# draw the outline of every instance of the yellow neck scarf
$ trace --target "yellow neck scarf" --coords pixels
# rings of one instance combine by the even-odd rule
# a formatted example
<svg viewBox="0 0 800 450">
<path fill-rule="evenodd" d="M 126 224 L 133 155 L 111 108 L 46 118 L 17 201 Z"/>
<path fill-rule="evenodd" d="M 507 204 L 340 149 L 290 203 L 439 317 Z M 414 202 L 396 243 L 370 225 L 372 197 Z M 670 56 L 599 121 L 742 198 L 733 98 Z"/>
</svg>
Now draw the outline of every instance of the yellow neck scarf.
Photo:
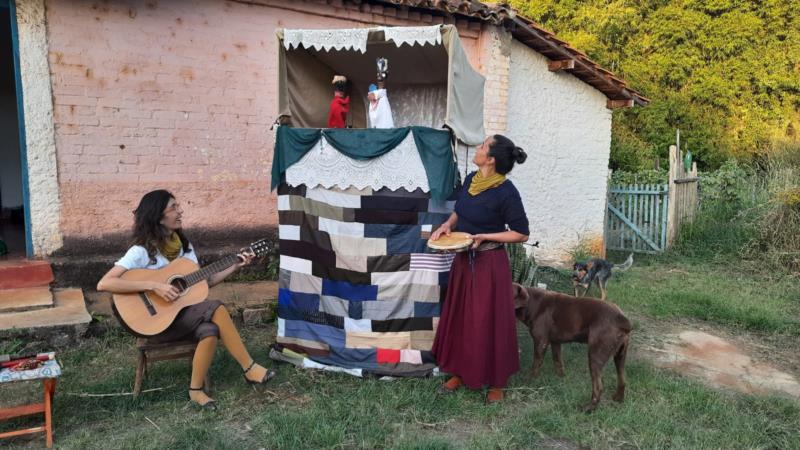
<svg viewBox="0 0 800 450">
<path fill-rule="evenodd" d="M 177 258 L 182 248 L 182 242 L 180 238 L 176 232 L 173 232 L 170 237 L 166 240 L 160 249 L 162 255 L 166 257 L 170 261 L 171 261 Z"/>
<path fill-rule="evenodd" d="M 496 173 L 487 177 L 483 177 L 481 172 L 479 170 L 472 178 L 468 191 L 470 195 L 475 196 L 486 190 L 496 187 L 503 183 L 506 179 L 505 175 Z"/>
</svg>

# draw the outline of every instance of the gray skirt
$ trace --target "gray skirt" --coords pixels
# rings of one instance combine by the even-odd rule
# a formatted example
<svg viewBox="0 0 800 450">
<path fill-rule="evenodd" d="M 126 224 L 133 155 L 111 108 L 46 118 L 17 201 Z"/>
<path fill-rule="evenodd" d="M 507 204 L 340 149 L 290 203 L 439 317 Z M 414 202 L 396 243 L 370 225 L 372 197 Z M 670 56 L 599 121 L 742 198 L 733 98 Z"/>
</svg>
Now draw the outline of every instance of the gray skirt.
<svg viewBox="0 0 800 450">
<path fill-rule="evenodd" d="M 188 340 L 196 342 L 211 336 L 219 337 L 219 329 L 211 320 L 216 309 L 223 306 L 221 301 L 208 299 L 200 303 L 186 307 L 178 314 L 174 322 L 164 331 L 150 338 L 150 342 L 165 342 L 183 340 Z"/>
</svg>

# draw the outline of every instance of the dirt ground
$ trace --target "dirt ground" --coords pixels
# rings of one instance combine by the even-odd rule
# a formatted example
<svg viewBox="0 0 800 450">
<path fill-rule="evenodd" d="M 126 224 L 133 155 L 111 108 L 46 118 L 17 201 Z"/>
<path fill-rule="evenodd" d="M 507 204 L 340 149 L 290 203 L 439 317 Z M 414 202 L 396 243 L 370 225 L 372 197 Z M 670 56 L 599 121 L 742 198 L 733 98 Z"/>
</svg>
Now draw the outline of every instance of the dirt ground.
<svg viewBox="0 0 800 450">
<path fill-rule="evenodd" d="M 699 379 L 712 386 L 746 393 L 787 395 L 800 400 L 800 341 L 797 337 L 783 336 L 763 336 L 745 333 L 733 335 L 727 330 L 697 321 L 678 321 L 660 322 L 640 317 L 635 317 L 647 332 L 634 333 L 635 344 L 633 348 L 637 355 L 652 362 L 657 366 L 673 370 L 690 377 Z"/>
</svg>

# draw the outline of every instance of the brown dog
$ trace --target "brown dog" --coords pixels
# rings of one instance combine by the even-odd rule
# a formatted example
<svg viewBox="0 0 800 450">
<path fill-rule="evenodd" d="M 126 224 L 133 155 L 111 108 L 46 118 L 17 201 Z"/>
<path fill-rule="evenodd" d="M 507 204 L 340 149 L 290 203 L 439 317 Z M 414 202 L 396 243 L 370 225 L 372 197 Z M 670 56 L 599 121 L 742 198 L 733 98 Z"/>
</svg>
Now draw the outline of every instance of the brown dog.
<svg viewBox="0 0 800 450">
<path fill-rule="evenodd" d="M 514 282 L 515 307 L 516 317 L 528 327 L 534 344 L 532 376 L 538 377 L 547 347 L 551 345 L 555 368 L 558 376 L 564 376 L 563 363 L 561 359 L 561 343 L 582 342 L 588 344 L 589 366 L 592 382 L 592 393 L 590 402 L 583 407 L 585 411 L 594 410 L 598 405 L 602 391 L 602 369 L 613 354 L 617 371 L 617 390 L 613 397 L 614 401 L 623 402 L 625 393 L 625 362 L 632 325 L 617 306 L 597 299 L 585 298 L 578 298 L 546 290 L 522 286 Z"/>
</svg>

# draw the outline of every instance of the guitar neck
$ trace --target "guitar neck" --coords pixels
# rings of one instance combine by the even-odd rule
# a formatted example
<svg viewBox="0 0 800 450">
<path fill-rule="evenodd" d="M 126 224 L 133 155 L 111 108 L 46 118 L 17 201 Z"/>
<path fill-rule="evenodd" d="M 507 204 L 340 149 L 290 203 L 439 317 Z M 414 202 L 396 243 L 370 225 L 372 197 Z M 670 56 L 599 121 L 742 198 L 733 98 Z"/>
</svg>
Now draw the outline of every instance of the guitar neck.
<svg viewBox="0 0 800 450">
<path fill-rule="evenodd" d="M 241 261 L 236 255 L 231 255 L 215 262 L 196 271 L 189 274 L 184 277 L 189 286 L 191 286 L 199 282 L 206 280 L 211 277 L 211 276 L 228 268 Z"/>
</svg>

